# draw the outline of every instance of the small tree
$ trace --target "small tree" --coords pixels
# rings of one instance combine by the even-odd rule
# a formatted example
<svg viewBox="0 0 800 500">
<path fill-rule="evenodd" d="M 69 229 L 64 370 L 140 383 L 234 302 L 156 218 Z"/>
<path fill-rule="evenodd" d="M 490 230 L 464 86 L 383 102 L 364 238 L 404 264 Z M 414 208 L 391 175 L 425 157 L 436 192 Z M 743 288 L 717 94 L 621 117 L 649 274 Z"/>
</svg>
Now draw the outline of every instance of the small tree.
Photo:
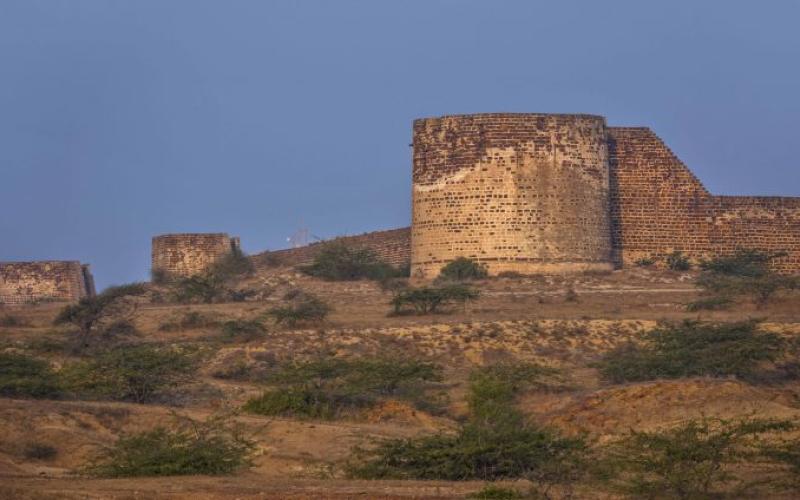
<svg viewBox="0 0 800 500">
<path fill-rule="evenodd" d="M 283 324 L 292 327 L 302 323 L 318 323 L 324 321 L 332 308 L 320 299 L 310 294 L 301 294 L 296 302 L 287 306 L 275 307 L 267 311 L 265 314 L 273 318 L 277 324 Z"/>
<path fill-rule="evenodd" d="M 145 403 L 151 401 L 159 391 L 176 386 L 187 379 L 194 367 L 192 360 L 185 354 L 173 349 L 159 348 L 146 345 L 119 348 L 103 353 L 91 359 L 67 365 L 61 373 L 69 390 L 79 396 Z"/>
<path fill-rule="evenodd" d="M 215 261 L 209 268 L 206 273 L 215 276 L 218 280 L 223 281 L 235 278 L 239 278 L 251 275 L 255 269 L 252 260 L 239 248 L 235 246 L 231 251 Z"/>
<path fill-rule="evenodd" d="M 403 276 L 404 270 L 395 268 L 379 259 L 375 252 L 367 248 L 349 246 L 342 241 L 335 241 L 324 243 L 311 264 L 298 267 L 302 272 L 309 275 L 331 281 L 350 281 L 362 279 L 370 279 L 380 281 Z"/>
<path fill-rule="evenodd" d="M 551 430 L 538 427 L 528 422 L 514 404 L 517 393 L 525 387 L 524 377 L 539 371 L 541 367 L 528 365 L 516 367 L 508 366 L 478 371 L 470 379 L 469 403 L 470 419 L 454 434 L 437 434 L 406 439 L 384 440 L 371 450 L 357 450 L 355 462 L 350 465 L 350 473 L 356 477 L 378 479 L 496 480 L 511 479 L 527 479 L 535 485 L 535 492 L 539 497 L 550 498 L 550 491 L 555 484 L 567 489 L 585 474 L 588 449 L 583 438 L 564 437 Z"/>
<path fill-rule="evenodd" d="M 440 280 L 454 281 L 459 282 L 463 281 L 483 279 L 487 277 L 488 273 L 485 265 L 465 257 L 459 257 L 441 268 L 439 276 Z"/>
<path fill-rule="evenodd" d="M 440 307 L 446 304 L 455 302 L 460 303 L 465 306 L 468 301 L 476 300 L 480 295 L 479 291 L 464 285 L 458 284 L 439 287 L 424 287 L 403 289 L 396 292 L 391 302 L 394 307 L 394 314 L 401 314 L 405 306 L 410 306 L 419 314 L 431 314 L 438 311 Z"/>
<path fill-rule="evenodd" d="M 133 283 L 131 284 L 111 287 L 95 297 L 84 297 L 76 304 L 68 305 L 61 310 L 54 320 L 54 324 L 59 325 L 68 324 L 75 327 L 78 335 L 77 348 L 82 349 L 91 345 L 93 338 L 98 337 L 110 324 L 122 320 L 128 320 L 133 317 L 137 309 L 136 297 L 144 295 L 147 287 L 142 283 Z"/>
<path fill-rule="evenodd" d="M 229 340 L 239 340 L 248 341 L 264 337 L 267 331 L 263 324 L 258 320 L 252 320 L 239 319 L 226 321 L 222 325 L 222 333 L 223 337 Z"/>
<path fill-rule="evenodd" d="M 783 256 L 783 252 L 772 253 L 750 249 L 741 249 L 728 256 L 720 256 L 708 261 L 701 262 L 701 267 L 704 271 L 697 280 L 698 285 L 704 289 L 707 294 L 714 298 L 731 301 L 733 297 L 746 296 L 750 295 L 758 308 L 764 307 L 778 291 L 798 288 L 798 281 L 796 277 L 779 275 L 770 269 L 770 264 L 773 259 Z"/>
<path fill-rule="evenodd" d="M 62 395 L 58 381 L 49 364 L 45 361 L 19 354 L 0 352 L 0 396 L 9 397 L 52 398 Z"/>
<path fill-rule="evenodd" d="M 245 436 L 240 425 L 231 422 L 230 417 L 225 415 L 215 415 L 201 422 L 187 417 L 177 417 L 177 423 L 173 428 L 159 427 L 149 431 L 124 435 L 112 446 L 100 451 L 85 471 L 92 475 L 106 477 L 164 476 L 205 474 L 212 475 L 229 474 L 251 465 L 251 456 L 256 444 Z"/>
<path fill-rule="evenodd" d="M 757 328 L 758 324 L 753 321 L 717 324 L 687 321 L 679 324 L 664 324 L 646 334 L 641 343 L 624 345 L 607 353 L 598 364 L 604 379 L 617 383 L 652 380 L 663 378 L 670 379 L 697 376 L 724 377 L 734 376 L 745 379 L 751 379 L 759 375 L 762 363 L 776 361 L 786 354 L 786 345 L 782 338 L 771 332 L 762 332 Z"/>
<path fill-rule="evenodd" d="M 705 418 L 689 421 L 670 429 L 655 431 L 630 431 L 629 435 L 607 447 L 604 474 L 607 480 L 618 490 L 638 498 L 648 498 L 671 496 L 683 499 L 698 498 L 715 498 L 725 492 L 741 495 L 757 483 L 748 480 L 746 475 L 734 473 L 733 467 L 740 463 L 748 463 L 761 453 L 759 437 L 767 433 L 784 432 L 794 428 L 792 422 L 756 419 L 747 419 L 736 421 L 703 417 Z"/>
<path fill-rule="evenodd" d="M 665 261 L 668 269 L 675 271 L 687 271 L 691 269 L 691 264 L 688 258 L 680 251 L 676 250 L 666 256 Z"/>
</svg>

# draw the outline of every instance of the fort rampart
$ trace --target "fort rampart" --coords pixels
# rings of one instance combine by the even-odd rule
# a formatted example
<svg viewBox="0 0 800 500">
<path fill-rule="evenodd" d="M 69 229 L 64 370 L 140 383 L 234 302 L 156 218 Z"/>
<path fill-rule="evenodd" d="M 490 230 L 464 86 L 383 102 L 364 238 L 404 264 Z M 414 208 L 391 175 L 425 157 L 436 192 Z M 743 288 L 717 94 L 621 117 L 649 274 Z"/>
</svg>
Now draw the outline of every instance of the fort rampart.
<svg viewBox="0 0 800 500">
<path fill-rule="evenodd" d="M 433 278 L 444 264 L 462 255 L 485 263 L 492 275 L 506 270 L 524 273 L 567 272 L 628 266 L 643 258 L 663 261 L 663 257 L 678 250 L 695 262 L 745 248 L 787 253 L 773 262 L 777 272 L 800 273 L 800 197 L 721 196 L 711 194 L 655 133 L 645 127 L 608 127 L 602 117 L 590 115 L 481 114 L 422 119 L 414 122 L 412 227 L 341 238 L 343 243 L 368 247 L 393 265 L 411 264 L 414 277 Z M 260 263 L 267 254 L 288 265 L 310 262 L 320 247 L 319 242 L 305 247 L 265 253 L 256 257 Z"/>
<path fill-rule="evenodd" d="M 88 265 L 84 265 L 77 261 L 38 261 L 34 262 L 6 262 L 0 263 L 0 305 L 18 305 L 50 300 L 59 301 L 76 301 L 95 294 L 94 282 Z"/>
<path fill-rule="evenodd" d="M 166 278 L 185 277 L 201 273 L 220 258 L 234 251 L 238 251 L 240 247 L 239 239 L 230 237 L 225 233 L 184 233 L 182 234 L 170 234 L 155 236 L 152 240 L 152 268 L 155 273 L 160 273 Z"/>
<path fill-rule="evenodd" d="M 442 265 L 462 255 L 486 264 L 492 273 L 507 271 L 526 273 L 612 269 L 612 259 L 609 211 L 609 167 L 605 118 L 588 115 L 507 114 L 483 114 L 452 116 L 417 120 L 414 124 L 412 219 L 412 277 L 435 277 Z"/>
<path fill-rule="evenodd" d="M 378 231 L 352 236 L 344 236 L 300 247 L 266 252 L 253 256 L 254 264 L 259 268 L 267 267 L 272 264 L 289 265 L 298 265 L 311 263 L 325 242 L 339 242 L 355 248 L 367 248 L 373 251 L 380 260 L 399 267 L 408 265 L 410 261 L 410 227 L 390 230 Z"/>
</svg>

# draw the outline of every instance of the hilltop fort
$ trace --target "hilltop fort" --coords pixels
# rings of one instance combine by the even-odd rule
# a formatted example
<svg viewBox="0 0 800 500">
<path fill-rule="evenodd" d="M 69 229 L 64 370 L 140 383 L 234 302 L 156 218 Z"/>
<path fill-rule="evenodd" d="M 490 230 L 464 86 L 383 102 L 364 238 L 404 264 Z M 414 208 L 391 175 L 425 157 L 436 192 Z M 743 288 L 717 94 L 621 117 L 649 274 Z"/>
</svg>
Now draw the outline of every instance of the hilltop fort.
<svg viewBox="0 0 800 500">
<path fill-rule="evenodd" d="M 449 116 L 416 120 L 413 127 L 413 195 L 411 227 L 344 238 L 344 242 L 370 247 L 393 263 L 411 262 L 412 276 L 431 279 L 445 263 L 463 255 L 486 264 L 491 275 L 508 270 L 523 273 L 555 273 L 626 267 L 642 259 L 658 259 L 678 251 L 694 261 L 730 253 L 741 247 L 786 253 L 772 262 L 777 271 L 788 273 L 800 271 L 800 197 L 714 196 L 649 127 L 609 127 L 601 116 L 565 114 L 482 114 Z M 310 260 L 317 246 L 273 252 L 291 262 Z"/>
<path fill-rule="evenodd" d="M 686 166 L 649 127 L 610 127 L 603 116 L 576 114 L 494 113 L 419 119 L 413 123 L 413 182 L 411 227 L 341 238 L 347 244 L 371 248 L 387 263 L 411 266 L 412 278 L 433 279 L 443 265 L 462 255 L 485 264 L 490 273 L 564 273 L 625 267 L 643 259 L 659 259 L 676 251 L 695 261 L 732 252 L 741 247 L 785 253 L 773 262 L 776 271 L 787 273 L 800 272 L 800 197 L 721 196 L 711 194 Z M 94 292 L 88 268 L 76 262 L 36 262 L 32 263 L 0 263 L 0 303 L 15 304 L 45 299 L 75 300 Z M 187 276 L 201 271 L 221 256 L 239 248 L 239 240 L 222 233 L 160 235 L 152 239 L 152 267 L 171 276 Z M 257 266 L 270 255 L 289 265 L 309 262 L 320 247 L 320 243 L 253 256 Z"/>
</svg>

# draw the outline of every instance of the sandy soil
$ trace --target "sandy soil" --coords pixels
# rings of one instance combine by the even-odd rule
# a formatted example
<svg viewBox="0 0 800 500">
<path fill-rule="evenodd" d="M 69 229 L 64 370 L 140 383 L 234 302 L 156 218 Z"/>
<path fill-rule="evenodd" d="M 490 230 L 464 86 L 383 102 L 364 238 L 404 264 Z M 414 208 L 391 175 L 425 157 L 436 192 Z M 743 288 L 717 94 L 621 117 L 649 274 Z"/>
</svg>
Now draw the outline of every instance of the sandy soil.
<svg viewBox="0 0 800 500">
<path fill-rule="evenodd" d="M 126 403 L 0 399 L 0 498 L 454 498 L 462 498 L 484 486 L 476 482 L 356 481 L 343 478 L 342 467 L 352 448 L 376 438 L 410 436 L 453 429 L 465 411 L 464 394 L 468 372 L 475 366 L 507 359 L 531 360 L 561 368 L 567 375 L 569 388 L 555 392 L 533 392 L 523 395 L 519 406 L 534 420 L 569 433 L 587 432 L 602 442 L 632 428 L 652 429 L 702 415 L 727 417 L 750 416 L 800 418 L 800 385 L 754 386 L 735 380 L 691 379 L 608 386 L 590 365 L 605 351 L 626 342 L 634 342 L 660 320 L 696 319 L 735 320 L 756 316 L 770 319 L 764 327 L 787 336 L 800 338 L 800 311 L 797 294 L 779 297 L 763 311 L 746 302 L 729 311 L 698 314 L 686 312 L 684 305 L 697 297 L 692 275 L 639 269 L 566 278 L 541 276 L 481 282 L 482 298 L 467 308 L 436 315 L 388 317 L 390 295 L 371 282 L 329 283 L 314 280 L 282 268 L 253 278 L 245 285 L 259 290 L 258 302 L 205 305 L 142 304 L 135 320 L 143 341 L 191 345 L 208 353 L 207 361 L 181 395 L 161 404 L 139 405 Z M 256 371 L 286 360 L 317 357 L 321 355 L 411 357 L 431 360 L 445 367 L 444 389 L 452 402 L 444 415 L 433 416 L 394 401 L 339 421 L 303 421 L 242 415 L 237 416 L 259 446 L 252 469 L 232 476 L 118 479 L 95 479 L 76 474 L 100 447 L 111 444 L 122 433 L 148 429 L 169 421 L 173 412 L 198 418 L 238 406 L 261 389 L 258 383 L 223 380 L 215 376 L 238 362 Z M 335 308 L 328 322 L 320 327 L 301 329 L 271 327 L 266 337 L 249 342 L 223 342 L 216 328 L 169 332 L 158 330 L 161 324 L 188 311 L 200 311 L 223 319 L 255 317 L 279 301 L 287 290 L 298 287 L 320 296 Z M 64 334 L 50 325 L 61 304 L 47 304 L 0 312 L 13 314 L 28 323 L 21 327 L 0 327 L 0 348 L 27 352 L 59 365 L 70 360 L 58 346 Z M 31 442 L 48 442 L 59 452 L 48 460 L 27 460 L 22 450 Z M 597 498 L 596 490 L 579 490 L 579 498 Z M 568 301 L 565 294 L 570 287 L 578 293 L 578 301 Z"/>
</svg>

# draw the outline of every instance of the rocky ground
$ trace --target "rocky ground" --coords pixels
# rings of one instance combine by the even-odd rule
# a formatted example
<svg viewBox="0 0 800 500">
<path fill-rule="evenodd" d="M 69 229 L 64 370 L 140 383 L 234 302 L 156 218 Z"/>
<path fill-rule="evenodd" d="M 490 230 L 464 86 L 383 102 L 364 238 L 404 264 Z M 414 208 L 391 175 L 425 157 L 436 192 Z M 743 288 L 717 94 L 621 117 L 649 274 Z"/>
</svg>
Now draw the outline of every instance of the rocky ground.
<svg viewBox="0 0 800 500">
<path fill-rule="evenodd" d="M 727 321 L 757 317 L 766 318 L 765 328 L 792 338 L 800 336 L 800 310 L 796 294 L 778 297 L 764 310 L 745 302 L 728 311 L 688 313 L 684 305 L 697 296 L 692 274 L 638 269 L 565 278 L 542 276 L 486 280 L 478 285 L 484 293 L 476 303 L 440 315 L 388 317 L 390 294 L 371 282 L 334 283 L 319 281 L 280 267 L 264 272 L 241 285 L 259 291 L 252 302 L 207 305 L 141 304 L 135 320 L 139 341 L 189 345 L 208 354 L 190 384 L 161 404 L 63 400 L 23 400 L 0 398 L 0 498 L 462 498 L 484 486 L 480 482 L 360 481 L 347 479 L 341 470 L 353 447 L 377 438 L 411 436 L 452 429 L 465 411 L 464 394 L 468 372 L 475 367 L 503 360 L 529 360 L 556 367 L 567 375 L 567 388 L 559 391 L 531 391 L 523 395 L 519 405 L 530 419 L 569 434 L 588 433 L 602 442 L 631 428 L 654 429 L 702 415 L 728 417 L 747 416 L 800 418 L 800 384 L 752 385 L 738 380 L 697 378 L 613 385 L 602 381 L 591 364 L 604 352 L 623 343 L 634 341 L 659 321 L 700 318 Z M 336 421 L 307 421 L 239 414 L 238 418 L 258 444 L 253 468 L 233 476 L 117 479 L 96 479 L 77 474 L 99 447 L 112 443 L 122 433 L 149 429 L 169 421 L 175 413 L 201 417 L 237 407 L 261 390 L 258 383 L 219 378 L 230 366 L 247 366 L 249 370 L 267 369 L 284 360 L 312 359 L 321 355 L 407 357 L 430 360 L 444 367 L 443 389 L 450 396 L 447 410 L 432 415 L 395 400 Z M 288 328 L 270 325 L 266 336 L 248 341 L 221 341 L 217 326 L 164 332 L 158 326 L 190 310 L 226 319 L 256 317 L 295 287 L 316 294 L 334 307 L 327 322 L 313 328 Z M 0 348 L 49 359 L 56 367 L 71 358 L 57 347 L 64 333 L 50 325 L 61 304 L 46 304 L 0 312 L 22 317 L 24 326 L 0 327 Z M 31 441 L 51 443 L 58 453 L 44 460 L 26 458 L 22 450 Z M 597 498 L 598 492 L 579 488 L 579 498 Z"/>
</svg>

